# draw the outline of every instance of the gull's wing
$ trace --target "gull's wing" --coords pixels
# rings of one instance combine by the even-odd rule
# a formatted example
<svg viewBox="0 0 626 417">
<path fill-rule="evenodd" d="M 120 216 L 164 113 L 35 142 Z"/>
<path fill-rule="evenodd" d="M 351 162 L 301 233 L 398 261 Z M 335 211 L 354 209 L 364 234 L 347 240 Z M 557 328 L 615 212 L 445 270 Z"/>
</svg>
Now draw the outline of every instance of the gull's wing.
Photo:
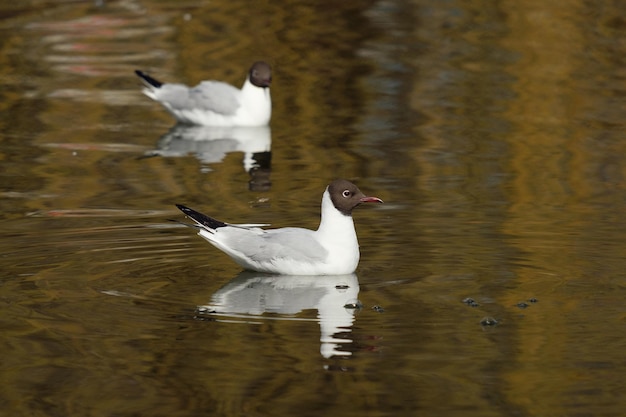
<svg viewBox="0 0 626 417">
<path fill-rule="evenodd" d="M 226 83 L 215 81 L 204 81 L 195 87 L 191 88 L 183 84 L 163 84 L 158 88 L 150 87 L 144 88 L 144 93 L 174 111 L 191 110 L 211 111 L 217 113 L 225 115 L 234 115 L 240 105 L 240 90 Z"/>
<path fill-rule="evenodd" d="M 241 90 L 238 89 L 227 83 L 215 81 L 203 81 L 197 86 L 190 89 L 189 94 L 190 100 L 194 103 L 193 107 L 199 109 L 206 110 L 225 115 L 234 115 L 240 106 L 240 100 Z"/>
<path fill-rule="evenodd" d="M 326 259 L 328 252 L 314 237 L 314 232 L 310 230 L 301 228 L 286 228 L 265 230 L 257 228 L 250 229 L 233 227 L 224 227 L 216 230 L 214 234 L 206 235 L 201 232 L 200 234 L 226 252 L 236 252 L 255 262 L 271 262 L 275 260 L 292 260 L 296 262 L 315 263 Z"/>
</svg>

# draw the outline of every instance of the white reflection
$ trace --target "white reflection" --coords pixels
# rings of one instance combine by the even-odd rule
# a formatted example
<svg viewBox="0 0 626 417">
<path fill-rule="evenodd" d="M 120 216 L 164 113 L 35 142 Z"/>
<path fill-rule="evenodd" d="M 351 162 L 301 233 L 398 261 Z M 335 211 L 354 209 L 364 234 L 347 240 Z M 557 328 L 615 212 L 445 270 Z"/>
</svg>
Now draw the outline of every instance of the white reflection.
<svg viewBox="0 0 626 417">
<path fill-rule="evenodd" d="M 267 313 L 294 315 L 304 310 L 314 309 L 318 311 L 317 321 L 320 327 L 321 355 L 326 358 L 334 356 L 349 356 L 352 352 L 340 349 L 342 345 L 352 344 L 352 340 L 345 336 L 350 332 L 354 319 L 355 308 L 349 307 L 358 304 L 359 283 L 356 274 L 332 276 L 301 276 L 267 275 L 251 272 L 243 272 L 211 296 L 210 304 L 198 307 L 198 311 L 203 314 L 220 316 L 226 318 L 245 318 L 251 316 L 259 317 Z M 279 317 L 278 320 L 300 320 L 292 317 Z"/>
<path fill-rule="evenodd" d="M 244 152 L 243 164 L 245 171 L 250 174 L 250 189 L 256 191 L 268 190 L 271 185 L 269 177 L 271 168 L 271 131 L 269 126 L 247 127 L 221 127 L 179 125 L 172 128 L 159 139 L 156 150 L 147 151 L 146 156 L 180 157 L 193 154 L 202 162 L 208 164 L 221 162 L 229 152 Z"/>
</svg>

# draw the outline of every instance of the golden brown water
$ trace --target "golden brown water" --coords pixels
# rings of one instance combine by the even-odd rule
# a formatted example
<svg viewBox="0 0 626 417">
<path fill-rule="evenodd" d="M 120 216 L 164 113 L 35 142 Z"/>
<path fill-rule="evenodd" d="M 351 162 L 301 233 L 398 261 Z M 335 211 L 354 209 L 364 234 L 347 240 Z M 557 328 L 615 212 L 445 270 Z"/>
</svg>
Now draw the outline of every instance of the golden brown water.
<svg viewBox="0 0 626 417">
<path fill-rule="evenodd" d="M 625 104 L 626 9 L 621 2 L 449 2 L 429 1 L 267 2 L 163 1 L 0 3 L 0 129 L 2 268 L 0 283 L 0 416 L 17 416 L 622 416 L 626 403 L 623 398 L 625 366 L 626 175 Z M 381 197 L 387 204 L 360 208 L 354 213 L 363 256 L 355 277 L 319 280 L 281 280 L 242 273 L 232 261 L 171 219 L 184 220 L 173 204 L 181 202 L 227 221 L 316 227 L 324 186 L 335 177 L 354 178 L 364 192 Z M 144 69 L 161 80 L 195 83 L 212 77 L 240 85 L 251 62 L 265 58 L 274 67 L 272 132 L 247 132 L 250 141 L 192 139 L 197 130 L 171 129 L 174 121 L 160 106 L 142 95 L 133 69 Z M 198 313 L 197 305 L 220 309 L 220 314 Z M 497 326 L 480 325 L 485 317 L 496 319 Z M 361 310 L 343 307 L 359 299 Z M 247 173 L 254 160 L 264 167 Z"/>
</svg>

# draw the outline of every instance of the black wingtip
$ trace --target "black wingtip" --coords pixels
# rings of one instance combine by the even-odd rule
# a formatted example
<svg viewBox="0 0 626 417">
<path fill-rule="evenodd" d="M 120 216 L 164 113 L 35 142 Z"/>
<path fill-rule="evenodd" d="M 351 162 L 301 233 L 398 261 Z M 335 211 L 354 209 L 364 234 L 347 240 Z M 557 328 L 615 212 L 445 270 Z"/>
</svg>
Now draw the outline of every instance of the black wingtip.
<svg viewBox="0 0 626 417">
<path fill-rule="evenodd" d="M 215 229 L 226 226 L 227 224 L 218 220 L 205 215 L 192 209 L 180 204 L 176 204 L 176 207 L 180 210 L 187 216 L 199 224 L 206 227 L 210 229 Z"/>
<path fill-rule="evenodd" d="M 164 84 L 159 81 L 149 76 L 143 72 L 139 70 L 135 70 L 136 75 L 140 77 L 145 83 L 151 86 L 157 88 L 159 88 Z"/>
</svg>

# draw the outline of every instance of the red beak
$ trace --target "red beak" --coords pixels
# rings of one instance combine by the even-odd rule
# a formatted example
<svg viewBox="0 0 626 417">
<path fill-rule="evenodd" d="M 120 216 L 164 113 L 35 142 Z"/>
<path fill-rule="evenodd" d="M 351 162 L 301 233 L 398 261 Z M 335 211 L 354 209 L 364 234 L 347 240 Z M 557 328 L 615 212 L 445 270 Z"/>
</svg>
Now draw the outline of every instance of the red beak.
<svg viewBox="0 0 626 417">
<path fill-rule="evenodd" d="M 362 197 L 360 200 L 360 202 L 364 203 L 373 202 L 378 203 L 382 203 L 384 202 L 380 199 L 376 197 L 372 197 L 366 196 L 367 197 Z"/>
</svg>

